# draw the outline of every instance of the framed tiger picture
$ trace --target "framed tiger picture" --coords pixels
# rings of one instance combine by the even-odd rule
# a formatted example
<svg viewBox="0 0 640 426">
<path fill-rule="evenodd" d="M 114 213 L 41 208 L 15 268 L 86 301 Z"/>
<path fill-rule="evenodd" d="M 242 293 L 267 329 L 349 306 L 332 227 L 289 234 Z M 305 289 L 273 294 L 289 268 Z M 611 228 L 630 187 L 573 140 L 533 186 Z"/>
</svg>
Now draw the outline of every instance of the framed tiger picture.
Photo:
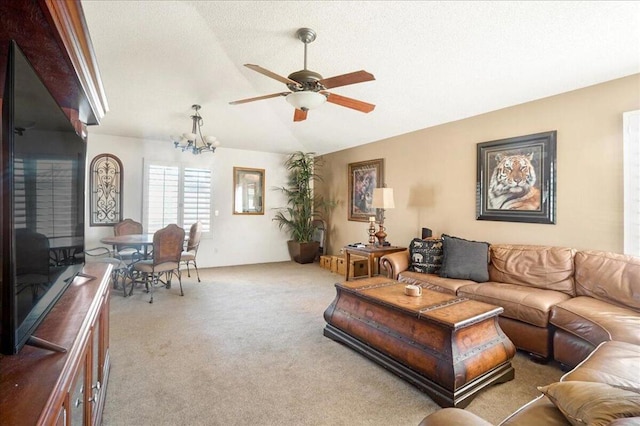
<svg viewBox="0 0 640 426">
<path fill-rule="evenodd" d="M 556 130 L 535 134 L 479 143 L 477 145 L 476 219 L 483 220 L 555 224 L 556 196 Z"/>
</svg>

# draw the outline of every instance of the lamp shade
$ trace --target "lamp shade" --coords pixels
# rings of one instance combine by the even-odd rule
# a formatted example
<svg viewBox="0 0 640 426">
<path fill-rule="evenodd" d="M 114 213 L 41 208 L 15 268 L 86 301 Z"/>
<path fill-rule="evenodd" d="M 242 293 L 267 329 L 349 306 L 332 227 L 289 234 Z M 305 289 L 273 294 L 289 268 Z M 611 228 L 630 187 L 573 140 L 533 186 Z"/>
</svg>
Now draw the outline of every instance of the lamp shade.
<svg viewBox="0 0 640 426">
<path fill-rule="evenodd" d="M 195 141 L 197 137 L 198 136 L 194 133 L 183 133 L 183 136 L 186 140 L 191 141 Z"/>
<path fill-rule="evenodd" d="M 327 98 L 323 95 L 319 93 L 310 91 L 291 92 L 286 98 L 287 102 L 296 108 L 304 111 L 312 109 L 317 107 L 321 105 L 326 102 Z"/>
<path fill-rule="evenodd" d="M 395 207 L 394 203 L 393 188 L 374 188 L 373 193 L 372 203 L 372 207 L 377 208 L 389 209 Z"/>
</svg>

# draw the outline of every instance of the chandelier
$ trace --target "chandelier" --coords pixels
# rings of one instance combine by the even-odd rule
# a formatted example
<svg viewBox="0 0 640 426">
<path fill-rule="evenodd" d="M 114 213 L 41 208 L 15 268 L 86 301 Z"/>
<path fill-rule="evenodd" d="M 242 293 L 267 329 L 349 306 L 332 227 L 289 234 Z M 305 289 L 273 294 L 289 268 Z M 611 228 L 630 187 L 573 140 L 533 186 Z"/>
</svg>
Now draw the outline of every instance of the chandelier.
<svg viewBox="0 0 640 426">
<path fill-rule="evenodd" d="M 198 112 L 201 107 L 200 105 L 194 104 L 191 108 L 195 110 L 195 114 L 191 116 L 193 123 L 191 133 L 183 133 L 181 137 L 170 136 L 176 149 L 181 149 L 183 152 L 187 151 L 191 152 L 195 155 L 205 152 L 215 152 L 216 148 L 220 146 L 220 143 L 215 136 L 203 136 L 201 130 L 201 126 L 203 126 L 203 118 Z"/>
</svg>

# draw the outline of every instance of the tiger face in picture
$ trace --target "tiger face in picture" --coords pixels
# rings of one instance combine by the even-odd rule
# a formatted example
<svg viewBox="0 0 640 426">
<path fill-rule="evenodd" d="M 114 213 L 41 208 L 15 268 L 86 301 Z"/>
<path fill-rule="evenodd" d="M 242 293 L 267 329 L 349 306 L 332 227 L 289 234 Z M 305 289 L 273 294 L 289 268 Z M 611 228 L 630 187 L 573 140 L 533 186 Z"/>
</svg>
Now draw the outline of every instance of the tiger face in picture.
<svg viewBox="0 0 640 426">
<path fill-rule="evenodd" d="M 540 190 L 536 185 L 536 175 L 535 170 L 531 162 L 534 153 L 524 154 L 505 155 L 505 153 L 497 153 L 495 157 L 497 164 L 494 169 L 490 179 L 487 200 L 489 209 L 508 210 L 539 210 L 541 202 Z"/>
</svg>

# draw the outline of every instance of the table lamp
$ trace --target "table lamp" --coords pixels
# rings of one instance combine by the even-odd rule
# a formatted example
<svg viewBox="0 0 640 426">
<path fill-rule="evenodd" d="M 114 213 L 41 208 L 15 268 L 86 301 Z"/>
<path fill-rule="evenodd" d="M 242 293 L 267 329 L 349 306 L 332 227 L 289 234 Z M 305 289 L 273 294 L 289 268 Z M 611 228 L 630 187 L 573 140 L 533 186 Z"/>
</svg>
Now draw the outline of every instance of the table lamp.
<svg viewBox="0 0 640 426">
<path fill-rule="evenodd" d="M 384 213 L 385 209 L 393 208 L 395 207 L 394 203 L 393 190 L 392 188 L 382 187 L 384 188 L 374 188 L 372 202 L 372 207 L 379 209 L 379 231 L 375 235 L 378 240 L 378 245 L 381 246 L 390 245 L 386 240 L 387 233 L 386 235 L 384 224 Z"/>
</svg>

